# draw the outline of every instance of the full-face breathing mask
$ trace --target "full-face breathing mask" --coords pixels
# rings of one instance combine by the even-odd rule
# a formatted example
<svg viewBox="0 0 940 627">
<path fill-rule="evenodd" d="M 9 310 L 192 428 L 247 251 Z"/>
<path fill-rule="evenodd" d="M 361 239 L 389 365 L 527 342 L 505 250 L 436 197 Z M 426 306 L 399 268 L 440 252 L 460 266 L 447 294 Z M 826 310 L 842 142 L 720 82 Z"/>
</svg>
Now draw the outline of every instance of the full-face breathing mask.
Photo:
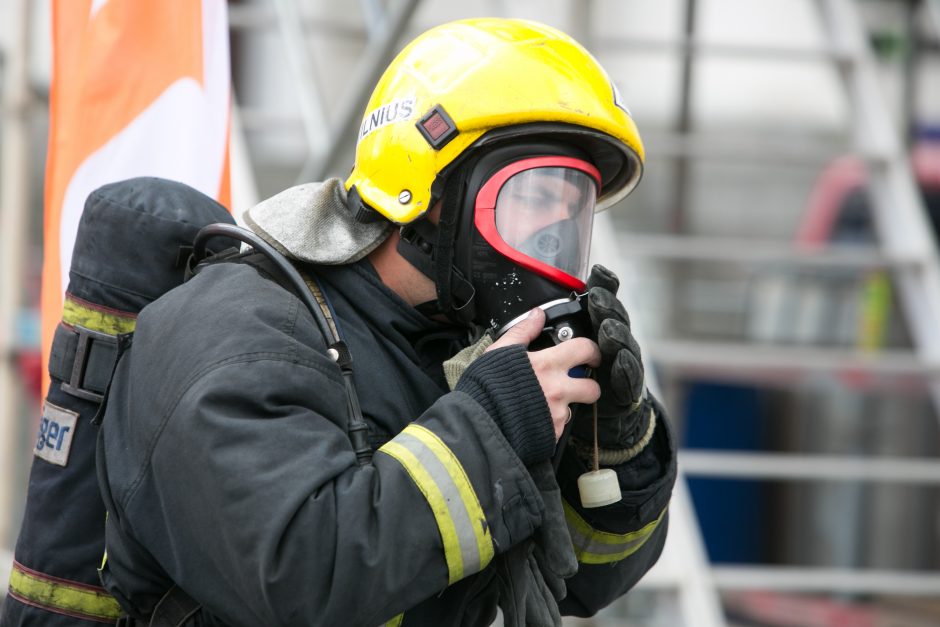
<svg viewBox="0 0 940 627">
<path fill-rule="evenodd" d="M 600 174 L 581 151 L 569 145 L 547 142 L 531 142 L 492 149 L 469 166 L 454 244 L 454 266 L 474 287 L 474 322 L 491 328 L 498 337 L 524 318 L 531 308 L 540 307 L 546 312 L 546 328 L 542 336 L 529 347 L 533 349 L 544 348 L 577 336 L 591 336 L 591 327 L 583 297 L 587 272 L 595 201 L 600 183 Z"/>
<path fill-rule="evenodd" d="M 541 335 L 529 344 L 529 350 L 541 350 L 578 337 L 595 337 L 587 308 L 586 285 L 595 203 L 601 183 L 600 173 L 583 154 L 568 145 L 546 144 L 513 145 L 492 150 L 474 163 L 468 181 L 454 248 L 454 265 L 474 286 L 476 322 L 488 322 L 498 338 L 522 320 L 534 306 L 545 311 L 545 324 Z M 582 503 L 586 508 L 608 505 L 621 500 L 619 484 L 615 471 L 598 468 L 595 455 L 595 467 L 577 480 Z M 567 425 L 553 461 L 557 469 L 571 425 Z M 572 370 L 570 376 L 588 376 L 587 368 L 579 367 Z"/>
</svg>

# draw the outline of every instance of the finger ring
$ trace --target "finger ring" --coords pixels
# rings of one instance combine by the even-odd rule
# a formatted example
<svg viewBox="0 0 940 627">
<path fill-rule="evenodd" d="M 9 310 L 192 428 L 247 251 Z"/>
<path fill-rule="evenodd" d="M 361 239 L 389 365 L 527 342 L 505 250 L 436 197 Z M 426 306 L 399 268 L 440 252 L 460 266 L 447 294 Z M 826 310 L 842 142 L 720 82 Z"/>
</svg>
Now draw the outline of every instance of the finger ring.
<svg viewBox="0 0 940 627">
<path fill-rule="evenodd" d="M 567 407 L 568 412 L 567 416 L 565 420 L 565 424 L 567 424 L 571 421 L 572 417 L 572 410 L 570 406 Z"/>
</svg>

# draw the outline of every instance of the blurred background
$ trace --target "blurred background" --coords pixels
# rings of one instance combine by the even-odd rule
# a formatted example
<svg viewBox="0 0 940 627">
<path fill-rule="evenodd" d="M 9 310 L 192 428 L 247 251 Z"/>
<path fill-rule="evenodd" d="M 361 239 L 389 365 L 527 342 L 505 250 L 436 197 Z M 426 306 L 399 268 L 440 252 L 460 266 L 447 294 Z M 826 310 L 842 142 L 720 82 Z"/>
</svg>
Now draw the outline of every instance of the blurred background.
<svg viewBox="0 0 940 627">
<path fill-rule="evenodd" d="M 613 76 L 642 133 L 649 158 L 638 190 L 599 219 L 593 256 L 619 273 L 648 364 L 679 434 L 681 476 L 673 504 L 670 537 L 664 557 L 634 593 L 582 626 L 940 626 L 940 433 L 940 266 L 936 234 L 940 224 L 940 0 L 439 0 L 230 0 L 228 6 L 233 81 L 232 178 L 235 214 L 292 184 L 349 173 L 356 130 L 372 86 L 387 62 L 408 40 L 430 26 L 457 18 L 490 15 L 536 19 L 567 31 L 589 48 Z M 20 521 L 39 412 L 39 309 L 44 171 L 50 73 L 49 9 L 45 1 L 3 0 L 0 4 L 0 515 L 0 590 L 4 590 Z"/>
</svg>

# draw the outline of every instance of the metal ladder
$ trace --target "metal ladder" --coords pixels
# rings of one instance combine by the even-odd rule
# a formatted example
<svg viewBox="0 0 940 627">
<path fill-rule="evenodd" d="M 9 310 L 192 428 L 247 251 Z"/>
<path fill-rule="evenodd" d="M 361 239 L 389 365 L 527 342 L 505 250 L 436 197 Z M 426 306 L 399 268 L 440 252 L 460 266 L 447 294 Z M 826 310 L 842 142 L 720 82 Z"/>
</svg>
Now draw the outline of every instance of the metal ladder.
<svg viewBox="0 0 940 627">
<path fill-rule="evenodd" d="M 612 227 L 595 230 L 605 235 L 595 248 L 599 258 L 618 258 L 617 270 L 627 277 L 632 263 L 655 261 L 731 262 L 751 266 L 770 262 L 802 268 L 888 269 L 912 334 L 914 351 L 885 351 L 874 354 L 851 350 L 796 347 L 762 347 L 747 343 L 680 341 L 666 338 L 642 341 L 649 362 L 662 370 L 694 375 L 715 369 L 747 378 L 764 373 L 853 371 L 875 374 L 909 374 L 927 379 L 935 410 L 940 414 L 940 261 L 902 142 L 894 128 L 860 13 L 854 0 L 819 0 L 818 7 L 831 43 L 826 49 L 802 54 L 829 59 L 838 67 L 853 110 L 853 151 L 865 160 L 869 174 L 868 187 L 880 245 L 876 247 L 830 248 L 810 251 L 779 243 L 687 236 L 611 236 Z M 811 481 L 855 481 L 940 485 L 940 463 L 935 459 L 885 458 L 684 450 L 680 452 L 680 480 L 665 557 L 681 552 L 678 565 L 668 563 L 655 569 L 646 583 L 678 589 L 685 625 L 724 626 L 718 591 L 759 589 L 800 592 L 894 594 L 930 597 L 940 591 L 940 571 L 861 570 L 848 568 L 748 566 L 710 566 L 704 558 L 695 517 L 683 481 L 690 476 L 725 477 L 754 480 Z M 723 150 L 757 159 L 803 159 L 803 150 L 765 146 L 753 151 L 744 140 L 702 147 L 682 134 L 665 142 L 649 141 L 649 153 L 683 158 L 712 157 Z M 927 6 L 940 34 L 940 3 L 931 0 Z M 683 43 L 694 53 L 701 48 L 693 39 Z M 638 279 L 627 293 L 639 293 L 642 283 Z M 642 310 L 639 302 L 630 312 Z"/>
</svg>

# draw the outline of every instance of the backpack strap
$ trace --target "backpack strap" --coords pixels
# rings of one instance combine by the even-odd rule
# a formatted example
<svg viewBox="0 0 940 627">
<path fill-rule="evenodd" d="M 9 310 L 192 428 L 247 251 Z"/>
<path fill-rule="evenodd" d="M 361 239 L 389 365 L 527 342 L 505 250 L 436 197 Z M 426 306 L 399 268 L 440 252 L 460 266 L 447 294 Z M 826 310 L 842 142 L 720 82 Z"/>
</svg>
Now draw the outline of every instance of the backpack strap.
<svg viewBox="0 0 940 627">
<path fill-rule="evenodd" d="M 266 279 L 270 280 L 291 293 L 306 304 L 306 300 L 299 284 L 289 280 L 268 255 L 260 251 L 250 249 L 246 251 L 237 251 L 213 255 L 196 263 L 190 262 L 191 270 L 189 276 L 194 276 L 207 267 L 220 263 L 239 263 L 251 266 L 260 272 Z M 303 281 L 323 316 L 329 331 L 329 337 L 324 337 L 328 344 L 341 341 L 341 335 L 331 306 L 316 278 L 310 270 L 302 265 L 284 259 L 295 269 Z"/>
<path fill-rule="evenodd" d="M 332 334 L 334 343 L 341 341 L 341 336 L 337 325 L 335 316 L 328 300 L 319 285 L 315 277 L 311 273 L 301 268 L 297 268 L 300 274 L 322 312 Z"/>
<path fill-rule="evenodd" d="M 202 606 L 175 584 L 160 600 L 149 620 L 139 620 L 127 615 L 121 616 L 117 621 L 115 627 L 184 627 Z"/>
<path fill-rule="evenodd" d="M 182 627 L 201 608 L 201 604 L 192 598 L 178 586 L 174 585 L 161 599 L 156 606 L 153 614 L 149 623 L 149 627 Z"/>
<path fill-rule="evenodd" d="M 187 623 L 196 613 L 201 608 L 201 604 L 188 595 L 175 584 L 158 602 L 149 620 L 138 620 L 126 615 L 120 617 L 116 623 L 116 627 L 184 627 Z"/>
<path fill-rule="evenodd" d="M 310 267 L 305 265 L 296 266 L 268 244 L 249 231 L 235 227 L 214 225 L 203 230 L 211 235 L 225 234 L 235 238 L 243 237 L 245 242 L 253 247 L 254 251 L 234 258 L 228 258 L 223 260 L 250 264 L 265 274 L 268 278 L 297 296 L 314 317 L 328 347 L 328 355 L 340 367 L 347 398 L 347 432 L 360 466 L 371 464 L 373 450 L 368 438 L 369 428 L 362 415 L 353 376 L 352 357 L 336 323 L 336 318 L 325 294 Z M 202 231 L 194 244 L 197 250 L 196 257 L 200 257 L 200 239 L 206 240 Z"/>
</svg>

